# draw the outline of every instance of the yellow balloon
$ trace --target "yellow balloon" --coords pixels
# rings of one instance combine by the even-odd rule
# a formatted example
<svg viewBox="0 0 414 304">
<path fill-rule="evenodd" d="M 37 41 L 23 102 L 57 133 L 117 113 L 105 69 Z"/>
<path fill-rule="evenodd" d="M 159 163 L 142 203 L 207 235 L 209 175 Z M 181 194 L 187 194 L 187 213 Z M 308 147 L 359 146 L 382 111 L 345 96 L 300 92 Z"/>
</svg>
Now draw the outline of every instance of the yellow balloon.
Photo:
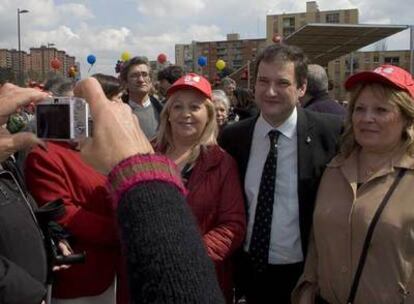
<svg viewBox="0 0 414 304">
<path fill-rule="evenodd" d="M 221 71 L 222 70 L 225 68 L 226 64 L 224 60 L 220 59 L 218 60 L 217 60 L 216 64 L 216 68 Z"/>
<path fill-rule="evenodd" d="M 131 58 L 131 54 L 128 52 L 126 51 L 121 54 L 121 58 L 123 61 L 127 61 Z"/>
</svg>

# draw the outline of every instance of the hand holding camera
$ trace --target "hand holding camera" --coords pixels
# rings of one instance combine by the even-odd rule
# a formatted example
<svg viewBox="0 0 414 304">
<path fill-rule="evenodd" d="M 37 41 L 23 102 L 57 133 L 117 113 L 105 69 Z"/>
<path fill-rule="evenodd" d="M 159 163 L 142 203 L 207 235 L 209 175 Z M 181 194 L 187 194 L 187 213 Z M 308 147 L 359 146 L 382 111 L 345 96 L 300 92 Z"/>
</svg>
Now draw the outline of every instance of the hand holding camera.
<svg viewBox="0 0 414 304">
<path fill-rule="evenodd" d="M 45 139 L 50 139 L 64 141 L 78 141 L 89 136 L 89 107 L 85 100 L 75 97 L 50 97 L 36 104 L 36 134 L 38 138 Z"/>
<path fill-rule="evenodd" d="M 147 154 L 154 153 L 152 146 L 140 128 L 138 121 L 128 105 L 110 101 L 106 97 L 100 85 L 96 79 L 92 78 L 88 78 L 77 83 L 74 91 L 76 96 L 85 98 L 89 105 L 94 123 L 93 138 L 88 138 L 81 143 L 81 153 L 84 160 L 97 170 L 106 174 L 117 164 L 124 159 L 137 154 Z"/>
</svg>

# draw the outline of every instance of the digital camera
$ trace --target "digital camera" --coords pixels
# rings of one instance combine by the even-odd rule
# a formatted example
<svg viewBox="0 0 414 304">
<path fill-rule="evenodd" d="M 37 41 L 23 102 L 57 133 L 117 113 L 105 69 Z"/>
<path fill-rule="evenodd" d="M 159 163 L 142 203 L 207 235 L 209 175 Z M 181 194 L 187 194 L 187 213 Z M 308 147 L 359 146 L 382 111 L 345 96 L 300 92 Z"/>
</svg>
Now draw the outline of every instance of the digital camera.
<svg viewBox="0 0 414 304">
<path fill-rule="evenodd" d="M 51 97 L 36 104 L 36 133 L 39 138 L 44 139 L 49 139 L 67 141 L 78 140 L 90 136 L 89 115 L 89 107 L 84 99 L 75 97 Z"/>
</svg>

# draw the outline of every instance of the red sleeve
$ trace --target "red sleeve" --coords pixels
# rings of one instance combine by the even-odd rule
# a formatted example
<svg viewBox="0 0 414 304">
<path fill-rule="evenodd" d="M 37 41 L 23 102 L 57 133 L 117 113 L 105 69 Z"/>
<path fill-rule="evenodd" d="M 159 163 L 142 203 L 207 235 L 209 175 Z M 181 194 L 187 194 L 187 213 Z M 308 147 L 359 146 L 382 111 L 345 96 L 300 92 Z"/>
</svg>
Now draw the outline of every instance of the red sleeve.
<svg viewBox="0 0 414 304">
<path fill-rule="evenodd" d="M 92 243 L 106 245 L 118 245 L 118 235 L 115 221 L 115 217 L 108 217 L 89 211 L 74 203 L 68 185 L 74 181 L 68 181 L 59 155 L 52 152 L 49 153 L 39 148 L 36 148 L 28 155 L 25 166 L 25 175 L 27 187 L 39 205 L 41 205 L 59 198 L 63 199 L 66 210 L 65 215 L 58 222 L 72 234 L 75 238 Z"/>
<path fill-rule="evenodd" d="M 227 169 L 221 181 L 222 187 L 219 199 L 220 200 L 218 213 L 219 217 L 217 226 L 203 236 L 204 241 L 207 248 L 208 255 L 212 258 L 213 261 L 221 261 L 231 255 L 234 251 L 240 247 L 244 239 L 246 230 L 246 219 L 243 194 L 240 182 L 237 166 L 234 160 L 227 154 L 221 165 L 225 165 Z"/>
</svg>

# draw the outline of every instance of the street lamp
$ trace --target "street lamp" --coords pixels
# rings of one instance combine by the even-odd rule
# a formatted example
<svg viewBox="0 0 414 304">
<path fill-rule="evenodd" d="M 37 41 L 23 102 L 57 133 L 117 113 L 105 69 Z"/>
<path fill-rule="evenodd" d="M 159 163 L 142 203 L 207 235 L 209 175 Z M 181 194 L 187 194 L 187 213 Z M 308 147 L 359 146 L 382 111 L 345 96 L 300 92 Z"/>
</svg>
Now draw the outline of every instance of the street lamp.
<svg viewBox="0 0 414 304">
<path fill-rule="evenodd" d="M 20 25 L 20 14 L 28 13 L 29 11 L 25 9 L 21 10 L 18 7 L 17 12 L 17 20 L 18 38 L 18 82 L 21 86 L 22 84 L 22 65 L 21 46 Z"/>
</svg>

